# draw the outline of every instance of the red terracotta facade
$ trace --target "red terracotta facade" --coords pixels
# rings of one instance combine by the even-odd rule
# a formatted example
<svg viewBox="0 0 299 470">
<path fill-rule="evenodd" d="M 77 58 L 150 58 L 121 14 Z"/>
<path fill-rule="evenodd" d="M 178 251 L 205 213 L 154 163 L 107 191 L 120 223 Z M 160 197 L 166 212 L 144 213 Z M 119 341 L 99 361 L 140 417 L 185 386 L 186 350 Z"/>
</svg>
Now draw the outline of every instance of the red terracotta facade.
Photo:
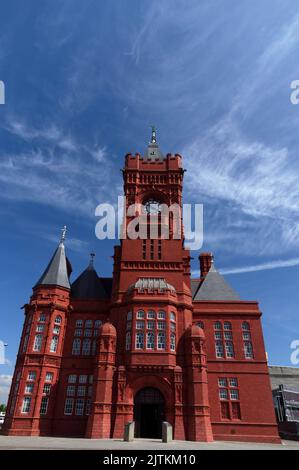
<svg viewBox="0 0 299 470">
<path fill-rule="evenodd" d="M 190 268 L 190 253 L 184 246 L 183 239 L 173 239 L 173 231 L 170 223 L 170 239 L 146 240 L 123 239 L 114 252 L 113 280 L 98 278 L 92 264 L 72 286 L 37 283 L 29 303 L 25 305 L 25 320 L 7 410 L 3 433 L 10 435 L 84 436 L 88 438 L 122 438 L 125 423 L 135 420 L 137 437 L 144 436 L 158 437 L 163 419 L 172 424 L 175 439 L 201 441 L 223 440 L 279 442 L 273 406 L 261 324 L 261 313 L 257 302 L 225 299 L 202 298 L 198 295 L 214 268 L 211 253 L 203 253 L 200 257 L 201 278 L 191 281 Z M 168 155 L 164 158 L 145 158 L 138 154 L 126 156 L 123 172 L 126 205 L 153 200 L 170 205 L 176 203 L 182 205 L 183 168 L 181 155 Z M 91 282 L 95 283 L 96 295 L 88 287 Z M 61 254 L 60 262 L 70 267 Z M 214 271 L 214 277 L 218 283 L 220 274 Z M 127 226 L 131 220 L 128 216 L 123 227 Z M 162 222 L 157 216 L 158 226 Z"/>
</svg>

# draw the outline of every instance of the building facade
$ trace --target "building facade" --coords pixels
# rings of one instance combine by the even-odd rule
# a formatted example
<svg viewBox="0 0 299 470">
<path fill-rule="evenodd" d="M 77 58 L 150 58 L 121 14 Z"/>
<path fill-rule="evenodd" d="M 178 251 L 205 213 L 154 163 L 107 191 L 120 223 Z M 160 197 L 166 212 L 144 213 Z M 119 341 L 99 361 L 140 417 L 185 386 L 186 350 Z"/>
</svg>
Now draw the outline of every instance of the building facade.
<svg viewBox="0 0 299 470">
<path fill-rule="evenodd" d="M 70 283 L 71 266 L 65 254 L 64 236 L 42 276 L 34 287 L 29 303 L 24 306 L 25 320 L 10 393 L 3 433 L 10 435 L 84 436 L 88 438 L 122 438 L 126 422 L 135 421 L 136 437 L 160 437 L 162 420 L 172 424 L 174 438 L 180 440 L 209 441 L 216 439 L 246 441 L 279 442 L 273 405 L 261 323 L 261 314 L 257 301 L 242 301 L 216 269 L 211 252 L 199 254 L 200 278 L 191 280 L 189 250 L 185 248 L 182 224 L 175 228 L 172 213 L 166 217 L 161 208 L 163 204 L 181 207 L 184 172 L 181 155 L 161 155 L 154 130 L 145 156 L 138 154 L 126 156 L 123 174 L 127 210 L 131 204 L 143 204 L 147 210 L 134 229 L 147 235 L 142 238 L 123 238 L 114 251 L 113 278 L 98 277 L 92 258 L 88 267 L 74 282 Z M 122 230 L 133 227 L 135 213 L 126 210 Z M 157 229 L 158 237 L 148 236 L 152 228 Z M 169 229 L 169 238 L 163 231 Z"/>
</svg>

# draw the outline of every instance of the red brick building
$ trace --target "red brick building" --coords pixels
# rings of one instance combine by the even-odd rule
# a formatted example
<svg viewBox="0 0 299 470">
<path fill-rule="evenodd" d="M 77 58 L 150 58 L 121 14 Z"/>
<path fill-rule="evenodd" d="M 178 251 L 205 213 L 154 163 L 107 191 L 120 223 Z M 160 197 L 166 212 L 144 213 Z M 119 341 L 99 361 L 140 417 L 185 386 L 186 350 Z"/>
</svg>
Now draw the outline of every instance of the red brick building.
<svg viewBox="0 0 299 470">
<path fill-rule="evenodd" d="M 64 236 L 44 273 L 34 287 L 30 302 L 24 306 L 25 320 L 10 393 L 3 433 L 11 435 L 84 436 L 88 438 L 122 438 L 125 423 L 135 420 L 136 437 L 160 437 L 162 420 L 172 423 L 175 439 L 205 441 L 216 439 L 273 442 L 279 442 L 273 405 L 261 324 L 261 314 L 257 301 L 242 301 L 216 269 L 210 252 L 199 255 L 201 275 L 199 279 L 190 279 L 190 252 L 184 246 L 184 239 L 174 239 L 172 222 L 170 218 L 170 238 L 122 239 L 120 245 L 115 247 L 113 278 L 99 277 L 93 265 L 93 257 L 85 271 L 71 284 L 70 280 L 71 266 L 65 254 Z M 161 203 L 182 205 L 183 171 L 181 155 L 161 155 L 154 131 L 146 155 L 127 155 L 123 172 L 126 205 L 142 203 L 150 210 L 145 222 L 155 223 L 161 228 L 164 222 L 159 210 Z M 124 229 L 132 221 L 129 216 L 124 219 Z"/>
</svg>

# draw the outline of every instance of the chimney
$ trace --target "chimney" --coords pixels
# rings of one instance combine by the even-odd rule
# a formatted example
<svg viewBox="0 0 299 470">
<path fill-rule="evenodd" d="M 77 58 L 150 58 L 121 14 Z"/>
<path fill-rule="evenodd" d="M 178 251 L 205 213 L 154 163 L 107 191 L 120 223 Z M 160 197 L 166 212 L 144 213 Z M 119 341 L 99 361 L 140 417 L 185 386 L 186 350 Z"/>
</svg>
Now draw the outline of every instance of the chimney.
<svg viewBox="0 0 299 470">
<path fill-rule="evenodd" d="M 205 278 L 209 271 L 213 261 L 213 254 L 208 252 L 204 252 L 199 255 L 200 269 L 201 278 Z"/>
</svg>

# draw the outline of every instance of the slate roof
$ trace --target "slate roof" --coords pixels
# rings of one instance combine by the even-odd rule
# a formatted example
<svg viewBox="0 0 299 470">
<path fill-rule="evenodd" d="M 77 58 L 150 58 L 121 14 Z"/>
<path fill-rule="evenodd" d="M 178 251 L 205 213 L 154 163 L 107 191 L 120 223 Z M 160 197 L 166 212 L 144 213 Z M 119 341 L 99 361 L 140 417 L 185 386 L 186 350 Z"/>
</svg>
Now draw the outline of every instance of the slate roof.
<svg viewBox="0 0 299 470">
<path fill-rule="evenodd" d="M 71 295 L 73 298 L 86 299 L 105 299 L 110 298 L 111 294 L 112 286 L 112 278 L 102 278 L 98 277 L 96 270 L 94 268 L 92 262 L 81 274 L 72 284 L 71 291 Z"/>
<path fill-rule="evenodd" d="M 195 282 L 191 283 L 193 298 L 194 301 L 207 300 L 215 301 L 219 300 L 230 301 L 235 301 L 240 300 L 239 296 L 225 280 L 222 275 L 218 272 L 213 263 L 211 267 L 205 278 L 202 282 L 194 280 Z M 197 290 L 196 288 L 196 281 L 197 283 Z"/>
<path fill-rule="evenodd" d="M 42 285 L 54 285 L 63 287 L 70 288 L 70 284 L 68 274 L 68 266 L 70 269 L 70 264 L 68 263 L 65 255 L 65 251 L 64 244 L 61 242 L 56 250 L 43 274 L 36 284 L 35 286 Z"/>
</svg>

